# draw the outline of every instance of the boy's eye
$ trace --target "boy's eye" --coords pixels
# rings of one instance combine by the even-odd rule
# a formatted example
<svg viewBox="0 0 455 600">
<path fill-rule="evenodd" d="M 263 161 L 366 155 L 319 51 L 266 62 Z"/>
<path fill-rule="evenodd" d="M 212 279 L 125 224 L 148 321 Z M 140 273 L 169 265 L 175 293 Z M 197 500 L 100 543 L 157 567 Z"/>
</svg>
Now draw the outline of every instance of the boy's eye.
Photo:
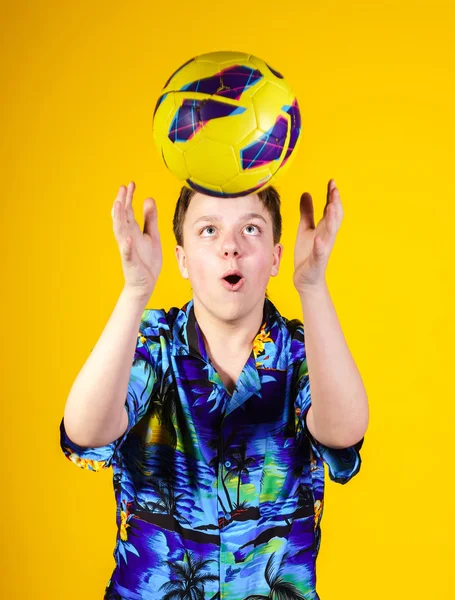
<svg viewBox="0 0 455 600">
<path fill-rule="evenodd" d="M 257 230 L 259 234 L 260 232 L 261 234 L 261 229 L 258 225 L 254 224 L 250 224 L 246 225 L 244 229 L 245 231 L 249 230 L 251 230 L 246 233 L 250 234 L 252 228 Z M 215 231 L 215 227 L 213 226 L 205 226 L 205 227 L 201 229 L 199 233 L 201 234 L 205 232 L 209 232 L 209 230 L 211 230 Z M 208 236 L 210 237 L 213 235 L 210 233 L 208 233 Z"/>
<path fill-rule="evenodd" d="M 214 230 L 216 229 L 212 226 L 207 226 L 202 229 L 201 229 L 200 233 L 204 233 L 202 232 L 209 230 Z"/>
<path fill-rule="evenodd" d="M 253 228 L 256 228 L 260 234 L 261 230 L 259 226 L 254 224 L 250 224 L 245 227 L 245 230 Z"/>
</svg>

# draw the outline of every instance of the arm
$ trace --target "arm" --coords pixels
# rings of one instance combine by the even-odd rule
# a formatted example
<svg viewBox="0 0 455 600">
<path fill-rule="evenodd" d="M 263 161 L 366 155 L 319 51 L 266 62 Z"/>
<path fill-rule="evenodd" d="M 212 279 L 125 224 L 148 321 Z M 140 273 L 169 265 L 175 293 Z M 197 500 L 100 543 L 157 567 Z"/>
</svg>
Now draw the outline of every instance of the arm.
<svg viewBox="0 0 455 600">
<path fill-rule="evenodd" d="M 310 287 L 299 293 L 304 319 L 305 346 L 310 384 L 312 404 L 307 414 L 306 424 L 311 434 L 324 445 L 335 448 L 341 448 L 353 445 L 363 437 L 368 425 L 369 412 L 367 395 L 359 372 L 347 345 L 326 283 L 318 286 Z"/>
<path fill-rule="evenodd" d="M 102 334 L 72 386 L 64 411 L 64 428 L 68 437 L 77 445 L 93 448 L 104 446 L 116 440 L 128 429 L 128 414 L 125 404 L 141 319 L 147 302 L 155 287 L 162 265 L 162 254 L 155 202 L 151 197 L 144 202 L 144 226 L 142 231 L 135 218 L 132 204 L 135 184 L 131 181 L 127 189 L 121 185 L 111 212 L 115 237 L 119 245 L 125 279 L 125 284 L 114 310 Z"/>
<path fill-rule="evenodd" d="M 303 193 L 300 200 L 300 217 L 294 254 L 294 284 L 300 297 L 304 319 L 305 344 L 312 405 L 308 410 L 306 418 L 307 427 L 312 436 L 324 445 L 339 448 L 351 446 L 361 440 L 367 428 L 369 416 L 367 396 L 358 370 L 344 338 L 327 286 L 325 276 L 328 262 L 343 216 L 343 210 L 339 193 L 334 180 L 329 179 L 324 214 L 315 227 L 313 200 L 308 192 Z"/>
<path fill-rule="evenodd" d="M 124 287 L 113 312 L 98 341 L 78 375 L 69 393 L 64 412 L 65 428 L 69 438 L 79 446 L 96 447 L 105 445 L 117 439 L 127 430 L 128 416 L 125 406 L 125 401 L 140 323 L 148 298 Z"/>
</svg>

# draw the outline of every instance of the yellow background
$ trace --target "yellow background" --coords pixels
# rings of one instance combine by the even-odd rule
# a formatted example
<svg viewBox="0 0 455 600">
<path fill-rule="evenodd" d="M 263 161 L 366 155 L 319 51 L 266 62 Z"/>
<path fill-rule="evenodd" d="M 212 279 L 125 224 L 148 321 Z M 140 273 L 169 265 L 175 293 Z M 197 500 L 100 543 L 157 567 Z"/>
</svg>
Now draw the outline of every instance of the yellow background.
<svg viewBox="0 0 455 600">
<path fill-rule="evenodd" d="M 312 192 L 317 220 L 322 216 L 327 182 L 336 179 L 345 213 L 329 263 L 327 280 L 348 343 L 370 396 L 370 423 L 362 453 L 362 470 L 346 487 L 327 480 L 320 555 L 317 564 L 317 589 L 322 600 L 455 598 L 454 490 L 452 473 L 455 412 L 453 383 L 454 305 L 454 7 L 450 1 L 269 2 L 91 2 L 65 3 L 53 1 L 1 3 L 1 251 L 2 489 L 1 599 L 100 600 L 114 566 L 115 510 L 111 470 L 95 474 L 68 463 L 59 446 L 59 426 L 69 389 L 108 320 L 122 287 L 123 276 L 110 213 L 118 187 L 136 181 L 135 212 L 142 226 L 142 203 L 149 194 L 157 199 L 164 254 L 164 268 L 149 308 L 180 306 L 190 298 L 189 284 L 180 278 L 173 251 L 172 216 L 180 185 L 166 169 L 154 147 L 151 130 L 152 111 L 164 81 L 183 61 L 203 52 L 230 49 L 253 53 L 283 72 L 296 93 L 303 115 L 303 141 L 294 164 L 278 187 L 282 194 L 285 250 L 280 275 L 269 282 L 270 297 L 285 317 L 301 317 L 299 299 L 292 285 L 292 257 L 301 192 Z"/>
</svg>

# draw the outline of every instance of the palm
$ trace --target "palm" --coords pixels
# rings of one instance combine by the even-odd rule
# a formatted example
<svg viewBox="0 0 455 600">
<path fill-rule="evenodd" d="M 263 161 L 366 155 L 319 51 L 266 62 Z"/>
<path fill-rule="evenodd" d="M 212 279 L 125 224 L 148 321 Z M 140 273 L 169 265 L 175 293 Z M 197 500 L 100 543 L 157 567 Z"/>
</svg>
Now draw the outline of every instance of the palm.
<svg viewBox="0 0 455 600">
<path fill-rule="evenodd" d="M 156 279 L 160 271 L 162 264 L 162 251 L 160 239 L 153 230 L 149 233 L 145 232 L 138 232 L 137 237 L 137 248 L 139 257 L 145 266 Z"/>
<path fill-rule="evenodd" d="M 311 194 L 307 193 L 302 194 L 300 202 L 300 219 L 294 253 L 294 285 L 299 291 L 306 286 L 317 284 L 324 280 L 327 260 L 334 243 L 336 234 L 342 220 L 342 209 L 338 193 L 333 180 L 329 180 L 327 192 L 327 199 L 323 216 L 315 227 L 314 210 Z M 315 251 L 315 240 L 316 236 L 320 239 L 323 258 Z"/>
<path fill-rule="evenodd" d="M 142 288 L 146 291 L 154 287 L 162 266 L 162 251 L 157 221 L 157 211 L 155 201 L 151 198 L 146 199 L 143 206 L 144 218 L 143 230 L 135 218 L 132 204 L 135 186 L 134 182 L 130 182 L 127 189 L 121 186 L 112 212 L 114 219 L 114 233 L 120 247 L 124 246 L 129 238 L 132 251 L 131 257 L 122 264 L 124 271 L 126 283 L 134 288 Z"/>
</svg>

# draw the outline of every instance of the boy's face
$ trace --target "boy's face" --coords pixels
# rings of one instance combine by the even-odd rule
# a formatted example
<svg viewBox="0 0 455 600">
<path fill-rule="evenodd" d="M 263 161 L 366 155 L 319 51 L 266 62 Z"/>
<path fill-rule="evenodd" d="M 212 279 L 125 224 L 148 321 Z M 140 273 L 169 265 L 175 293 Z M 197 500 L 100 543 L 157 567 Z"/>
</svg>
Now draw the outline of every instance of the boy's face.
<svg viewBox="0 0 455 600">
<path fill-rule="evenodd" d="M 190 280 L 194 295 L 207 310 L 222 320 L 234 320 L 242 317 L 259 304 L 262 307 L 269 278 L 278 274 L 283 248 L 282 244 L 274 244 L 272 218 L 256 194 L 235 198 L 219 198 L 197 193 L 192 198 L 184 220 L 183 229 L 184 246 L 176 246 L 176 254 L 181 274 L 185 278 Z M 223 281 L 223 276 L 229 270 L 239 270 L 244 279 L 239 289 L 229 289 Z"/>
</svg>

